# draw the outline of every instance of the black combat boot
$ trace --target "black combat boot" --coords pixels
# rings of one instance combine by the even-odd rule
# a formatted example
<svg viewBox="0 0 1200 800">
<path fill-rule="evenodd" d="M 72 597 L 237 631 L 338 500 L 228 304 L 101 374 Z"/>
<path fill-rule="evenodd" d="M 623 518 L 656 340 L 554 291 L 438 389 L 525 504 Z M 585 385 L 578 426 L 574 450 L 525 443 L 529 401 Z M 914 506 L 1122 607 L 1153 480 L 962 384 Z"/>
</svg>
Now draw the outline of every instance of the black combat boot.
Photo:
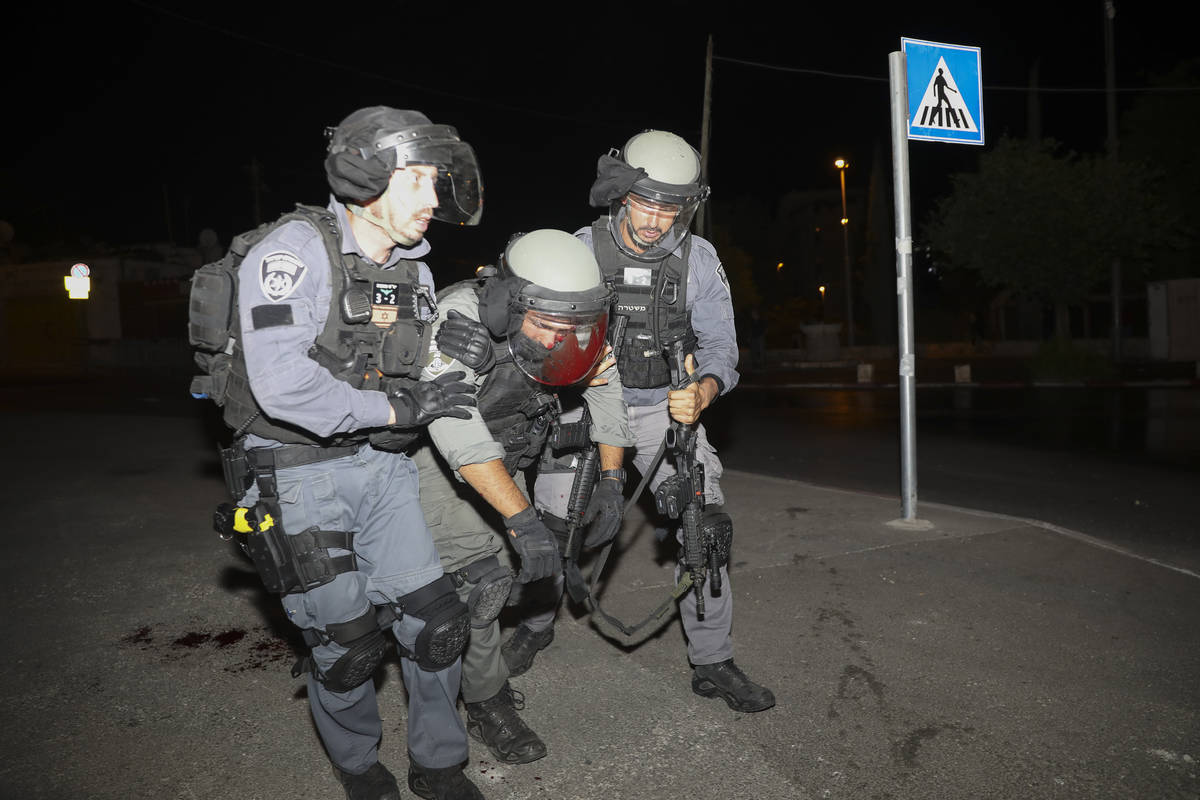
<svg viewBox="0 0 1200 800">
<path fill-rule="evenodd" d="M 510 676 L 519 676 L 529 669 L 537 652 L 543 649 L 551 643 L 554 637 L 554 628 L 551 626 L 542 631 L 535 632 L 521 623 L 501 648 L 501 654 L 509 670 Z"/>
<path fill-rule="evenodd" d="M 401 800 L 398 784 L 393 774 L 380 763 L 376 762 L 364 773 L 357 775 L 345 772 L 335 766 L 334 773 L 345 788 L 349 800 Z"/>
<path fill-rule="evenodd" d="M 450 767 L 433 769 L 420 766 L 410 760 L 408 775 L 409 790 L 418 796 L 427 800 L 485 800 L 483 794 L 464 774 L 461 764 Z"/>
<path fill-rule="evenodd" d="M 475 738 L 486 745 L 495 758 L 504 763 L 518 764 L 532 762 L 545 756 L 547 751 L 543 742 L 516 713 L 524 707 L 524 697 L 506 682 L 496 695 L 482 702 L 465 704 L 468 719 L 467 724 L 468 732 Z"/>
<path fill-rule="evenodd" d="M 770 690 L 752 682 L 734 663 L 732 659 L 712 664 L 698 665 L 693 668 L 692 685 L 693 691 L 697 694 L 706 697 L 720 696 L 732 710 L 745 712 L 755 712 L 771 708 L 775 703 L 775 698 Z"/>
</svg>

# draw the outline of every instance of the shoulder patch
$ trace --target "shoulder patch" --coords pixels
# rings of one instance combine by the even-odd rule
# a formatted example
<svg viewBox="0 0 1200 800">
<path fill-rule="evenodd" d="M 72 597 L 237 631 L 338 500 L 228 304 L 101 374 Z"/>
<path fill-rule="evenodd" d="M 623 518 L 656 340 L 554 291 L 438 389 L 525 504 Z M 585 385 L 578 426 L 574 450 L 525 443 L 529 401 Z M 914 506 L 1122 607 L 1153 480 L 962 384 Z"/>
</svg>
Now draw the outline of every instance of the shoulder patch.
<svg viewBox="0 0 1200 800">
<path fill-rule="evenodd" d="M 435 378 L 446 372 L 455 361 L 444 356 L 438 348 L 434 337 L 430 338 L 428 361 L 423 371 L 423 375 L 428 377 Z"/>
<path fill-rule="evenodd" d="M 274 251 L 262 258 L 259 271 L 260 285 L 264 296 L 272 302 L 278 302 L 290 296 L 301 283 L 309 270 L 293 253 L 286 251 Z"/>
<path fill-rule="evenodd" d="M 437 377 L 446 371 L 450 367 L 450 362 L 446 361 L 440 352 L 436 351 L 432 355 L 430 361 L 426 367 L 426 372 L 433 377 Z"/>
<path fill-rule="evenodd" d="M 716 273 L 728 293 L 732 294 L 730 285 L 724 269 L 723 264 L 717 264 Z"/>
</svg>

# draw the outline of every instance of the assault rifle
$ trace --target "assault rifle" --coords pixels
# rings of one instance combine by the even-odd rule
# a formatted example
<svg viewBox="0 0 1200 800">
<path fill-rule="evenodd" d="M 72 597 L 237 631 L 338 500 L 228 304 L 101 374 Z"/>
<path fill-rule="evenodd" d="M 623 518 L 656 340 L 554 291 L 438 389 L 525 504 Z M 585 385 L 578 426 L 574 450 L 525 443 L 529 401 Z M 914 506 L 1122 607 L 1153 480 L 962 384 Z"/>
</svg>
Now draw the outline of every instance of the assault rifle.
<svg viewBox="0 0 1200 800">
<path fill-rule="evenodd" d="M 683 533 L 683 559 L 686 570 L 668 597 L 638 623 L 630 625 L 604 611 L 597 598 L 594 602 L 593 614 L 631 638 L 647 625 L 663 618 L 690 589 L 696 590 L 697 616 L 704 617 L 703 584 L 710 581 L 712 594 L 720 595 L 722 582 L 720 566 L 727 561 L 733 525 L 724 514 L 704 519 L 704 467 L 696 458 L 697 430 L 691 425 L 679 422 L 672 417 L 662 443 L 643 474 L 641 481 L 625 503 L 626 514 L 636 502 L 669 449 L 675 462 L 676 474 L 664 480 L 655 491 L 655 504 L 658 512 L 670 518 L 680 520 Z M 685 343 L 681 340 L 664 349 L 672 366 L 672 390 L 685 389 L 692 381 L 685 368 Z M 593 570 L 591 592 L 597 596 L 597 584 L 611 547 L 611 542 L 601 553 Z"/>
<path fill-rule="evenodd" d="M 721 579 L 715 548 L 710 546 L 701 523 L 704 509 L 704 467 L 696 457 L 697 430 L 691 425 L 681 422 L 672 417 L 665 437 L 665 447 L 671 451 L 677 473 L 664 480 L 655 491 L 656 510 L 670 518 L 680 520 L 682 532 L 683 557 L 696 597 L 698 618 L 703 619 L 705 613 L 703 587 L 706 580 L 711 581 L 714 595 L 721 592 Z M 684 343 L 682 339 L 672 343 L 670 350 L 670 364 L 672 375 L 672 388 L 678 390 L 687 388 L 692 382 L 685 365 Z"/>
<path fill-rule="evenodd" d="M 562 555 L 565 585 L 573 601 L 584 605 L 590 611 L 593 607 L 589 591 L 578 566 L 578 561 L 581 554 L 584 524 L 583 519 L 599 476 L 599 448 L 590 438 L 590 413 L 585 402 L 582 419 L 579 424 L 584 437 L 586 450 L 579 457 L 568 501 L 566 516 L 567 533 Z M 623 315 L 614 315 L 609 337 L 614 365 L 619 355 L 628 318 Z"/>
</svg>

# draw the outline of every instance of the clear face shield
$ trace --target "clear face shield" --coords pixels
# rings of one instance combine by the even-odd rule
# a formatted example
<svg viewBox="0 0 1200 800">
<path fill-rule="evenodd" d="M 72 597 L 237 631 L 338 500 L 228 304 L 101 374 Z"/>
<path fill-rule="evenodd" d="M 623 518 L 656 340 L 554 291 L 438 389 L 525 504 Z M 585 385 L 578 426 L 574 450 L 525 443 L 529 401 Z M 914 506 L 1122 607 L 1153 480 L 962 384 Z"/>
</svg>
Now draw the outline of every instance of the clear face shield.
<svg viewBox="0 0 1200 800">
<path fill-rule="evenodd" d="M 638 191 L 640 187 L 635 185 L 634 190 L 614 202 L 609 215 L 610 229 L 619 248 L 634 259 L 645 261 L 657 261 L 663 259 L 677 248 L 686 236 L 702 197 L 699 191 L 690 196 L 658 192 L 643 194 Z"/>
<path fill-rule="evenodd" d="M 397 169 L 411 164 L 429 165 L 438 168 L 435 182 L 438 204 L 433 210 L 433 218 L 457 225 L 478 225 L 482 216 L 483 196 L 482 180 L 477 160 L 470 145 L 460 140 L 453 127 L 442 125 L 430 125 L 411 128 L 388 135 L 375 143 L 376 149 L 395 148 Z"/>
<path fill-rule="evenodd" d="M 515 364 L 530 378 L 542 384 L 564 386 L 579 382 L 588 375 L 598 362 L 604 349 L 608 323 L 607 305 L 602 311 L 544 311 L 528 309 L 521 313 L 510 313 L 508 333 L 509 348 Z"/>
</svg>

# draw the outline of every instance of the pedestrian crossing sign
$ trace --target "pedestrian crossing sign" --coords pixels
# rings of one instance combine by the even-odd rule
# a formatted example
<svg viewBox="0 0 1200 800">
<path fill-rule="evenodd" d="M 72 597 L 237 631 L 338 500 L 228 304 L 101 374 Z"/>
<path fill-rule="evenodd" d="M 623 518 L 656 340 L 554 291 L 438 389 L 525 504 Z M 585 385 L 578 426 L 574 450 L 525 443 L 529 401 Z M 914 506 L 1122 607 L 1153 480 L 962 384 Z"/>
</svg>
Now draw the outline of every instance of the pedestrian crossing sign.
<svg viewBox="0 0 1200 800">
<path fill-rule="evenodd" d="M 908 138 L 912 139 L 980 145 L 984 144 L 980 48 L 938 43 L 902 37 L 902 49 L 906 58 L 908 98 Z"/>
</svg>

